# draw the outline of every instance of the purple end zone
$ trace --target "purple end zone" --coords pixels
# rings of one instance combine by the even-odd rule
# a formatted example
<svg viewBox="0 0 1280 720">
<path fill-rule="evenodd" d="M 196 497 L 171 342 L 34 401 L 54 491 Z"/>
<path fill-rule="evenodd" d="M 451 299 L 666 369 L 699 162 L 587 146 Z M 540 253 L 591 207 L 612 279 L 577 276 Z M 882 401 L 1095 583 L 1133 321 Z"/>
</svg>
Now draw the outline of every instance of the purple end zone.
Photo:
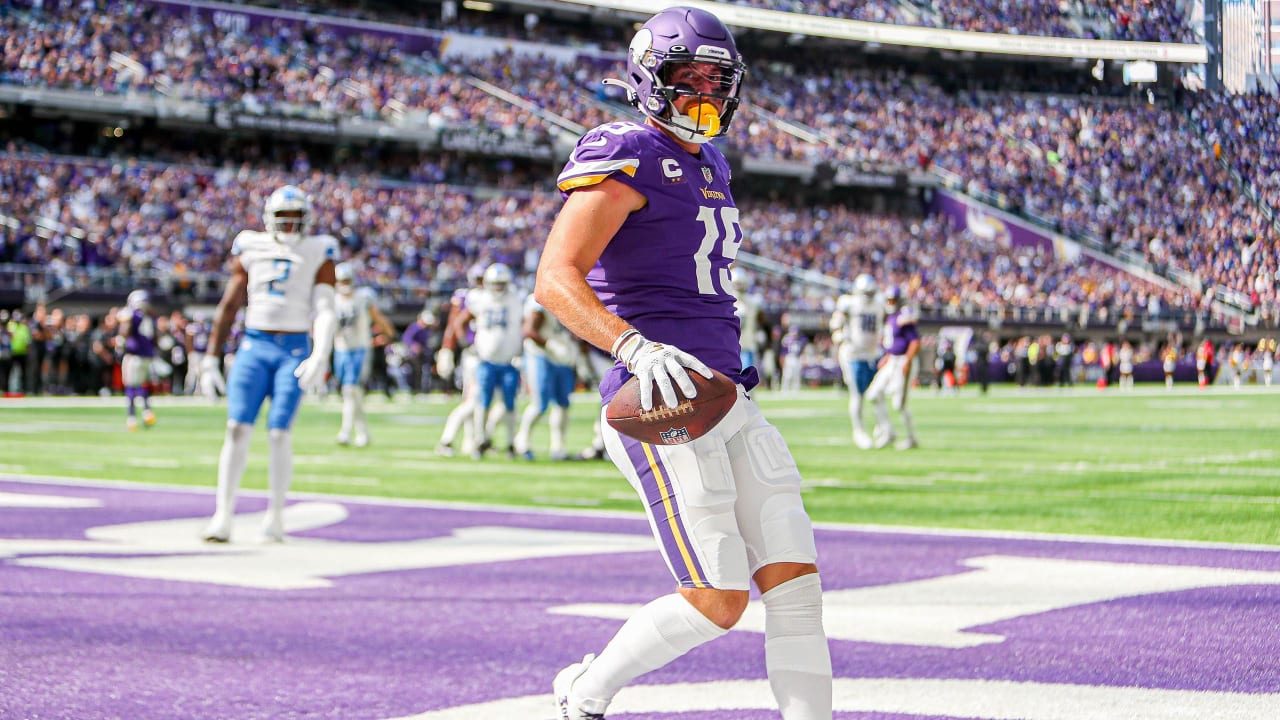
<svg viewBox="0 0 1280 720">
<path fill-rule="evenodd" d="M 211 494 L 138 486 L 66 485 L 0 480 L 0 718 L 328 718 L 348 720 L 397 718 L 496 700 L 546 693 L 557 669 L 601 648 L 619 627 L 620 620 L 547 612 L 564 605 L 643 603 L 674 588 L 642 517 L 476 510 L 313 497 L 305 500 L 342 504 L 349 515 L 340 522 L 294 535 L 287 547 L 312 539 L 349 544 L 377 559 L 391 543 L 451 542 L 455 531 L 480 528 L 595 533 L 649 542 L 638 551 L 601 554 L 590 544 L 571 555 L 324 574 L 324 556 L 315 562 L 328 586 L 281 590 L 162 579 L 35 565 L 51 558 L 129 560 L 159 554 L 249 568 L 270 550 L 243 543 L 214 549 L 194 543 L 117 555 L 93 528 L 184 519 L 194 539 L 212 508 Z M 1214 585 L 1068 605 L 963 629 L 1001 639 L 965 648 L 832 639 L 832 660 L 838 678 L 964 679 L 1240 693 L 1280 693 L 1280 583 Z M 824 529 L 817 532 L 827 595 L 975 573 L 974 558 L 1003 557 L 1280 573 L 1280 552 L 1243 548 L 1110 543 Z M 765 679 L 763 641 L 759 632 L 734 632 L 641 679 L 643 685 Z M 777 717 L 776 712 L 752 709 L 660 714 L 662 719 L 753 720 Z M 4 502 L 5 494 L 90 501 L 92 508 Z M 911 714 L 842 712 L 840 718 L 898 720 Z M 263 498 L 241 498 L 240 513 L 261 511 Z M 443 549 L 429 543 L 420 550 L 424 558 Z"/>
</svg>

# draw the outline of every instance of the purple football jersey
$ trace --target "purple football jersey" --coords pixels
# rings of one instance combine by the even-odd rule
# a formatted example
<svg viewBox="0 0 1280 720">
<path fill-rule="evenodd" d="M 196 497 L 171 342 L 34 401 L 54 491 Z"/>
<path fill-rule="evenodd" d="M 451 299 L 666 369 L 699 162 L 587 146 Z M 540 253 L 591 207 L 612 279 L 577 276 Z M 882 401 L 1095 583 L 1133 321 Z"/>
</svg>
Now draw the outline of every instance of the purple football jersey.
<svg viewBox="0 0 1280 720">
<path fill-rule="evenodd" d="M 125 353 L 131 355 L 150 358 L 156 356 L 155 333 L 155 321 L 143 311 L 134 310 L 128 319 L 129 325 L 125 341 Z"/>
<path fill-rule="evenodd" d="M 919 338 L 914 312 L 908 308 L 903 308 L 889 316 L 886 320 L 884 330 L 884 348 L 889 355 L 904 355 L 911 342 Z"/>
<path fill-rule="evenodd" d="M 730 169 L 722 153 L 710 143 L 701 146 L 700 157 L 690 154 L 659 129 L 638 123 L 622 122 L 599 126 L 583 136 L 557 181 L 563 194 L 612 178 L 634 188 L 647 198 L 648 204 L 628 218 L 587 275 L 587 281 L 606 308 L 629 322 L 650 340 L 675 345 L 749 389 L 758 382 L 754 370 L 742 371 L 739 348 L 740 327 L 730 286 L 729 268 L 743 239 L 738 214 L 729 189 Z M 603 377 L 600 388 L 605 403 L 631 376 L 619 362 Z"/>
</svg>

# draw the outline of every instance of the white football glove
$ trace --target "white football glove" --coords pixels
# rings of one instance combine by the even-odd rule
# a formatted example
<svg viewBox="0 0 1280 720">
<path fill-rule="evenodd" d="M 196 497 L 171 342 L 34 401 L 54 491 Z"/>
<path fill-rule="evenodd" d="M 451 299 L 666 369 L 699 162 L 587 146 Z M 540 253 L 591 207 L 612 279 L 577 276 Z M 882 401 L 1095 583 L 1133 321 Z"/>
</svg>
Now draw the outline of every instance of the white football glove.
<svg viewBox="0 0 1280 720">
<path fill-rule="evenodd" d="M 664 403 L 670 408 L 676 407 L 679 402 L 673 387 L 678 386 L 685 398 L 696 397 L 696 389 L 685 368 L 691 369 L 709 379 L 713 377 L 711 370 L 698 359 L 674 346 L 650 341 L 637 332 L 631 331 L 629 337 L 625 332 L 616 343 L 615 357 L 624 363 L 629 371 L 637 377 L 639 382 L 641 407 L 645 412 L 653 409 L 653 386 L 655 382 Z"/>
<path fill-rule="evenodd" d="M 450 350 L 441 347 L 435 354 L 435 365 L 437 374 L 443 379 L 447 380 L 450 379 L 455 368 L 455 362 L 454 353 Z"/>
<path fill-rule="evenodd" d="M 317 390 L 324 386 L 329 367 L 329 361 L 327 355 L 322 356 L 312 353 L 299 364 L 294 373 L 300 388 L 305 392 Z"/>
<path fill-rule="evenodd" d="M 219 394 L 225 394 L 226 384 L 220 368 L 220 359 L 207 353 L 200 361 L 199 390 L 202 395 L 211 400 L 216 400 Z"/>
</svg>

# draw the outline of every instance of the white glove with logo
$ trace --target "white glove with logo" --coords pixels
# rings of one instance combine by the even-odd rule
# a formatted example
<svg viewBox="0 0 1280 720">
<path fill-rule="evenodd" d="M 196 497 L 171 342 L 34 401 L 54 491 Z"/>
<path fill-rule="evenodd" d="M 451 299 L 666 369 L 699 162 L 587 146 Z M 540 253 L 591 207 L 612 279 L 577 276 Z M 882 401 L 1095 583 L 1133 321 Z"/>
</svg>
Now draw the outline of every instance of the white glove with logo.
<svg viewBox="0 0 1280 720">
<path fill-rule="evenodd" d="M 211 400 L 216 400 L 219 394 L 225 394 L 226 387 L 225 380 L 220 369 L 220 358 L 207 353 L 200 361 L 199 391 L 202 395 Z"/>
<path fill-rule="evenodd" d="M 435 365 L 437 374 L 443 379 L 448 380 L 452 375 L 455 368 L 455 362 L 454 353 L 450 350 L 441 347 L 435 354 Z"/>
<path fill-rule="evenodd" d="M 671 408 L 677 407 L 678 400 L 673 387 L 678 386 L 685 398 L 696 397 L 696 389 L 685 368 L 691 369 L 709 379 L 713 377 L 711 370 L 698 359 L 674 346 L 650 341 L 633 329 L 621 334 L 614 344 L 614 355 L 639 380 L 641 408 L 646 411 L 653 409 L 653 386 L 656 382 L 664 404 Z"/>
<path fill-rule="evenodd" d="M 324 386 L 329 367 L 328 353 L 322 356 L 312 353 L 299 364 L 294 373 L 295 377 L 298 378 L 299 387 L 305 392 L 317 390 Z"/>
</svg>

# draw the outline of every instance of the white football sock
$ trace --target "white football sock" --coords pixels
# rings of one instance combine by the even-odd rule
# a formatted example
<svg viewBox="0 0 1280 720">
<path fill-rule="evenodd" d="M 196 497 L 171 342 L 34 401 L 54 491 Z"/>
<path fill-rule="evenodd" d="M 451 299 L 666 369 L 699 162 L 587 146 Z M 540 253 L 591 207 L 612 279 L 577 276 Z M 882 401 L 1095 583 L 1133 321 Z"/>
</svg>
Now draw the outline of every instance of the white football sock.
<svg viewBox="0 0 1280 720">
<path fill-rule="evenodd" d="M 351 395 L 353 402 L 353 413 L 354 427 L 358 436 L 363 436 L 367 438 L 368 432 L 368 427 L 363 402 L 365 394 L 364 388 L 358 385 L 351 386 Z"/>
<path fill-rule="evenodd" d="M 541 416 L 538 407 L 538 402 L 536 399 L 528 405 L 522 415 L 519 428 L 514 443 L 515 448 L 517 452 L 524 453 L 530 449 L 531 437 L 532 430 L 537 421 Z"/>
<path fill-rule="evenodd" d="M 489 430 L 486 423 L 488 408 L 477 402 L 473 407 L 471 419 L 471 428 L 475 442 L 475 447 L 478 448 L 490 439 Z"/>
<path fill-rule="evenodd" d="M 915 441 L 916 439 L 913 417 L 910 411 L 904 406 L 900 411 L 901 418 L 902 418 L 905 430 L 906 438 Z"/>
<path fill-rule="evenodd" d="M 877 425 L 892 431 L 892 424 L 889 415 L 887 403 L 882 396 L 873 402 L 873 409 L 877 419 Z"/>
<path fill-rule="evenodd" d="M 269 502 L 264 527 L 283 529 L 283 513 L 287 498 L 287 493 L 292 480 L 293 466 L 291 431 L 286 429 L 270 429 L 269 434 Z"/>
<path fill-rule="evenodd" d="M 504 410 L 500 416 L 499 416 L 505 428 L 505 436 L 508 446 L 513 445 L 516 432 L 516 416 L 514 410 Z"/>
<path fill-rule="evenodd" d="M 639 676 L 664 666 L 696 647 L 721 636 L 727 632 L 706 617 L 680 595 L 674 593 L 654 600 L 632 615 L 585 672 L 574 682 L 574 695 L 589 701 L 581 708 L 590 712 L 602 712 L 618 691 Z"/>
<path fill-rule="evenodd" d="M 761 597 L 766 613 L 766 667 L 771 687 L 784 720 L 832 720 L 832 670 L 828 643 L 823 629 L 821 584 L 819 576 L 815 573 L 799 577 L 776 586 Z"/>
<path fill-rule="evenodd" d="M 440 439 L 440 445 L 451 445 L 460 429 L 466 426 L 467 432 L 471 430 L 470 424 L 474 407 L 474 403 L 470 398 L 466 398 L 447 416 L 444 429 Z"/>
<path fill-rule="evenodd" d="M 234 512 L 236 495 L 247 464 L 248 454 L 253 425 L 228 420 L 223 446 L 220 452 L 215 510 L 212 524 L 229 528 Z"/>
<path fill-rule="evenodd" d="M 862 417 L 863 396 L 855 390 L 851 392 L 849 404 L 849 412 L 854 429 L 860 430 L 864 429 Z"/>
<path fill-rule="evenodd" d="M 565 441 L 569 424 L 567 409 L 553 404 L 549 412 L 550 438 L 550 452 L 554 455 L 562 455 L 565 451 Z"/>
<path fill-rule="evenodd" d="M 341 388 L 342 400 L 343 398 L 340 435 L 347 438 L 351 433 L 355 416 L 355 408 L 356 400 L 354 394 L 355 386 L 345 385 Z"/>
</svg>

